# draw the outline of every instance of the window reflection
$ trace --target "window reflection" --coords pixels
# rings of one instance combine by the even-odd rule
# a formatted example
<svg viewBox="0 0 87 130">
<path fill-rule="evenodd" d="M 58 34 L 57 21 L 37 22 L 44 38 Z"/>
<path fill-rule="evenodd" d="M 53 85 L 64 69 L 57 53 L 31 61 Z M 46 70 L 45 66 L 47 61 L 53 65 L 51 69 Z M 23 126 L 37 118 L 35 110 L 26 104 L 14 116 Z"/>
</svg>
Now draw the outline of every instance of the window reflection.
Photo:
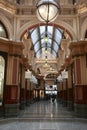
<svg viewBox="0 0 87 130">
<path fill-rule="evenodd" d="M 4 80 L 4 73 L 5 65 L 5 61 L 3 57 L 1 55 L 0 58 L 0 107 L 2 105 L 3 97 L 3 92 Z"/>
</svg>

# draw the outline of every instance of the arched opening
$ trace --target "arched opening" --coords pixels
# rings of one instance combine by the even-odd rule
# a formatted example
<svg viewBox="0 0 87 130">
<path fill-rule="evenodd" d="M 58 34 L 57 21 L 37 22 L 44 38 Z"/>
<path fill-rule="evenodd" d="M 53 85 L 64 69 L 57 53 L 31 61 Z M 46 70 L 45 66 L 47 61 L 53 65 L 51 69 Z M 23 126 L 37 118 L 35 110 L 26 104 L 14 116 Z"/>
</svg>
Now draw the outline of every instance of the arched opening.
<svg viewBox="0 0 87 130">
<path fill-rule="evenodd" d="M 7 38 L 8 38 L 8 34 L 6 29 L 3 23 L 0 21 L 0 37 Z"/>
</svg>

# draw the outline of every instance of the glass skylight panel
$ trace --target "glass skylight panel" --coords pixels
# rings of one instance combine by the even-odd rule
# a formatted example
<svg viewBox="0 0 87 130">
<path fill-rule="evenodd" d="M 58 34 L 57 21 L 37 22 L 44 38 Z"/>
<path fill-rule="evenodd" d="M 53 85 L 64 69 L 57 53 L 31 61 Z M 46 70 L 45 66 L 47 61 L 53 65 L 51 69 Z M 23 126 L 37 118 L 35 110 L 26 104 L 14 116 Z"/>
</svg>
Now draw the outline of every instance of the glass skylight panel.
<svg viewBox="0 0 87 130">
<path fill-rule="evenodd" d="M 49 41 L 47 44 L 47 47 L 51 47 L 51 43 Z"/>
<path fill-rule="evenodd" d="M 41 26 L 40 29 L 40 33 L 42 39 L 45 35 L 46 30 L 46 26 Z M 53 27 L 51 26 L 47 26 L 47 32 L 48 36 L 51 36 L 53 31 Z"/>
<path fill-rule="evenodd" d="M 51 52 L 51 48 L 47 48 L 47 51 Z"/>
<path fill-rule="evenodd" d="M 52 49 L 52 53 L 56 58 L 57 55 L 55 51 L 53 50 Z"/>
<path fill-rule="evenodd" d="M 53 47 L 56 52 L 57 52 L 59 48 L 56 42 L 53 42 Z"/>
<path fill-rule="evenodd" d="M 46 47 L 46 43 L 44 41 L 41 45 L 41 47 L 45 48 Z"/>
<path fill-rule="evenodd" d="M 33 44 L 35 44 L 38 40 L 39 39 L 38 34 L 38 29 L 36 28 L 31 34 L 31 36 Z"/>
<path fill-rule="evenodd" d="M 46 54 L 45 52 L 45 48 L 42 48 L 42 52 L 44 55 L 44 59 Z"/>
<path fill-rule="evenodd" d="M 40 46 L 39 42 L 38 42 L 34 45 L 34 49 L 36 53 L 39 49 L 40 47 Z"/>
<path fill-rule="evenodd" d="M 40 51 L 40 50 L 36 53 L 36 57 L 39 58 L 41 54 Z"/>
<path fill-rule="evenodd" d="M 51 44 L 52 42 L 50 38 L 47 43 L 43 40 L 45 39 L 41 39 L 41 47 L 46 47 L 46 43 L 47 45 L 47 47 L 51 47 Z"/>
<path fill-rule="evenodd" d="M 45 43 L 44 39 L 41 39 L 41 47 L 44 43 L 45 45 Z"/>
<path fill-rule="evenodd" d="M 45 48 L 42 48 L 42 51 L 45 51 Z"/>
<path fill-rule="evenodd" d="M 46 44 L 45 43 L 40 46 L 43 48 L 47 47 L 46 46 Z"/>
<path fill-rule="evenodd" d="M 54 38 L 57 43 L 60 44 L 60 43 L 62 36 L 61 32 L 57 29 L 55 29 L 55 33 Z"/>
<path fill-rule="evenodd" d="M 48 39 L 48 42 L 51 46 L 52 42 L 52 39 Z"/>
<path fill-rule="evenodd" d="M 52 36 L 53 30 L 53 26 L 48 26 L 47 28 L 48 34 L 49 32 Z"/>
<path fill-rule="evenodd" d="M 43 34 L 45 31 L 45 27 L 47 26 L 40 26 L 40 34 Z"/>
</svg>

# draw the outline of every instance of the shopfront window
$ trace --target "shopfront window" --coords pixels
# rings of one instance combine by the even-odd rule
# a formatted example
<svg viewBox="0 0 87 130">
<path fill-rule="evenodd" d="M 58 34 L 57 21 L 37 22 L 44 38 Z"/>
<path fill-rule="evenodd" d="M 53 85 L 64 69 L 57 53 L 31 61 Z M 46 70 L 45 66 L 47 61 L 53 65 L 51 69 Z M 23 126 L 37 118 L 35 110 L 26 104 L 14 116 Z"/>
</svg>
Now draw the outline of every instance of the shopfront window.
<svg viewBox="0 0 87 130">
<path fill-rule="evenodd" d="M 51 86 L 47 84 L 45 84 L 45 94 L 48 95 L 54 95 L 52 94 L 57 95 L 57 85 L 51 85 Z"/>
<path fill-rule="evenodd" d="M 2 105 L 3 99 L 3 93 L 4 81 L 4 77 L 5 65 L 5 61 L 3 57 L 1 55 L 0 58 L 0 107 Z"/>
</svg>

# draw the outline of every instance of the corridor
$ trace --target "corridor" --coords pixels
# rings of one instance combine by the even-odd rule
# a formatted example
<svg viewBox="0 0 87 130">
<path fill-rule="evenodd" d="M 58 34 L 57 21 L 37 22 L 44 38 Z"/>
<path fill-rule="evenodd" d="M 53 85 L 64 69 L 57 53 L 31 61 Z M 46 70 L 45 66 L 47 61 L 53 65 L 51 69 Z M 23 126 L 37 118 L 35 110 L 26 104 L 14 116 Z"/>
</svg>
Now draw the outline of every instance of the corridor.
<svg viewBox="0 0 87 130">
<path fill-rule="evenodd" d="M 50 100 L 47 101 L 39 101 L 33 104 L 29 107 L 25 108 L 27 109 L 23 111 L 22 110 L 19 117 L 22 118 L 27 118 L 31 119 L 35 120 L 33 119 L 38 120 L 57 120 L 61 118 L 63 119 L 64 118 L 74 118 L 74 116 L 72 112 L 66 111 L 68 110 L 64 107 L 62 107 L 62 104 L 57 103 L 56 99 L 54 103 Z"/>
<path fill-rule="evenodd" d="M 47 100 L 49 101 L 40 101 L 33 103 L 29 106 L 26 107 L 25 110 L 21 110 L 18 117 L 16 118 L 0 119 L 0 130 L 87 130 L 87 119 L 79 118 L 76 117 L 72 111 L 68 111 L 66 107 L 65 107 L 61 104 L 56 101 L 53 104 L 51 100 Z"/>
</svg>

